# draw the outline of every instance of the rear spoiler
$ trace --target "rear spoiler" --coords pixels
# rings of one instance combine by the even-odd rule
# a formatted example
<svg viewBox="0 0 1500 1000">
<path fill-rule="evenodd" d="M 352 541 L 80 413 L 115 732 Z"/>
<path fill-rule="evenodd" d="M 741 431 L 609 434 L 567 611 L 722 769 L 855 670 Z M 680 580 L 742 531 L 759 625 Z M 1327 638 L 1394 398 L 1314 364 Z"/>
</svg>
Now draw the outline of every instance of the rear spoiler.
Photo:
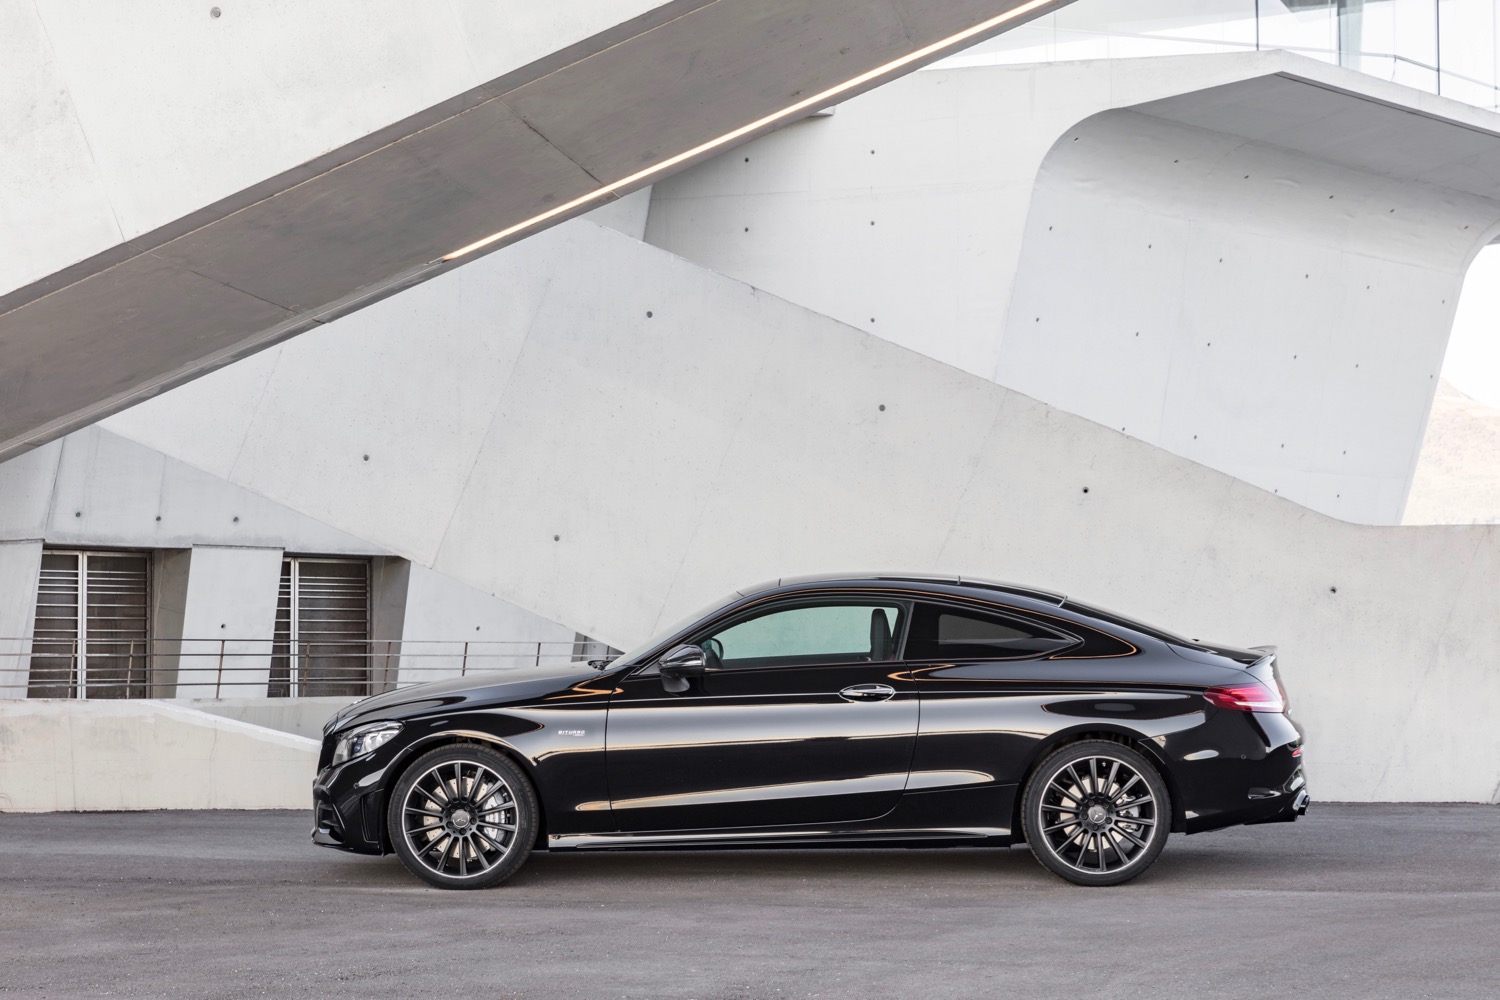
<svg viewBox="0 0 1500 1000">
<path fill-rule="evenodd" d="M 1277 657 L 1278 647 L 1274 645 L 1250 646 L 1251 651 L 1263 653 L 1261 657 L 1245 668 L 1258 680 L 1280 693 L 1283 702 L 1289 701 L 1284 685 L 1281 683 L 1277 669 Z"/>
</svg>

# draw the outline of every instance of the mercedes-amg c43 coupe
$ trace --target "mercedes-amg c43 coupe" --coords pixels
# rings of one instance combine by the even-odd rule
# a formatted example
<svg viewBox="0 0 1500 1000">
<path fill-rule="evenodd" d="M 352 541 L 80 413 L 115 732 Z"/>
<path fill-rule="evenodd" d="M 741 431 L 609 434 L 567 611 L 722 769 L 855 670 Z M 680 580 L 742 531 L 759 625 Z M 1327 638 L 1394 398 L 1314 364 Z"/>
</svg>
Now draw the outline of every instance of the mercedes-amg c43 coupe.
<svg viewBox="0 0 1500 1000">
<path fill-rule="evenodd" d="M 366 854 L 395 853 L 412 873 L 436 887 L 491 887 L 515 873 L 532 851 L 852 845 L 1001 846 L 1025 842 L 1042 865 L 1068 881 L 1091 886 L 1122 884 L 1154 863 L 1171 832 L 1191 834 L 1232 825 L 1292 821 L 1308 808 L 1301 731 L 1288 715 L 1273 648 L 1235 649 L 1201 643 L 1042 590 L 969 579 L 892 575 L 785 580 L 747 589 L 617 658 L 426 683 L 368 698 L 340 711 L 326 726 L 315 789 L 314 842 Z"/>
</svg>

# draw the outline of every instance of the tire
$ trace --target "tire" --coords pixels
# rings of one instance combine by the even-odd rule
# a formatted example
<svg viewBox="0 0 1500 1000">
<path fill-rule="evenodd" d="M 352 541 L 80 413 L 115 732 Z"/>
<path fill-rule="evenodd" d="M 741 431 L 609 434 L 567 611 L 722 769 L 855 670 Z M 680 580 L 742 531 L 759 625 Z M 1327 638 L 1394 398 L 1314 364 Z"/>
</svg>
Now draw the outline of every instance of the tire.
<svg viewBox="0 0 1500 1000">
<path fill-rule="evenodd" d="M 535 793 L 523 772 L 506 755 L 476 744 L 455 744 L 429 751 L 409 764 L 395 784 L 387 809 L 387 831 L 393 848 L 406 868 L 429 885 L 445 889 L 483 889 L 499 884 L 515 873 L 528 858 L 537 832 L 539 810 Z"/>
<path fill-rule="evenodd" d="M 1104 886 L 1122 884 L 1142 874 L 1159 857 L 1168 836 L 1172 813 L 1168 789 L 1155 766 L 1143 754 L 1123 744 L 1104 740 L 1090 740 L 1061 747 L 1042 761 L 1026 784 L 1021 818 L 1026 841 L 1038 861 L 1054 874 L 1081 886 Z"/>
</svg>

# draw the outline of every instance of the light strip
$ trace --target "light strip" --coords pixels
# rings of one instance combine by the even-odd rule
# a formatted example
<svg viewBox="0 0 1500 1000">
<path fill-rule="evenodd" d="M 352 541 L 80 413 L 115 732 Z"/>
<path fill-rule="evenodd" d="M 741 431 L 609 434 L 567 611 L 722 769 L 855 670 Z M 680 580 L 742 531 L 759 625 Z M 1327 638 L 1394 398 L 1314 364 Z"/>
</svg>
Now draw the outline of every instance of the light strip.
<svg viewBox="0 0 1500 1000">
<path fill-rule="evenodd" d="M 1051 0 L 1030 1 L 955 34 L 921 48 L 692 148 L 507 228 L 445 255 L 439 261 L 447 262 L 476 251 L 547 220 L 598 200 L 620 189 L 631 186 L 695 157 L 730 143 L 773 123 L 807 109 L 826 105 L 834 98 L 877 78 L 935 54 L 1055 1 Z"/>
</svg>

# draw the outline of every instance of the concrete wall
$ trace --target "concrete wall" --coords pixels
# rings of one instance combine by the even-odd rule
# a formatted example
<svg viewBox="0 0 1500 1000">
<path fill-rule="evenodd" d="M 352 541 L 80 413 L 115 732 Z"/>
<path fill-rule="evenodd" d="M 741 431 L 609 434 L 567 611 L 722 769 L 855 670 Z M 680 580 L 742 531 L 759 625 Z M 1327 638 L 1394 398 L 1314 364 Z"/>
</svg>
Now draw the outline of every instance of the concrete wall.
<svg viewBox="0 0 1500 1000">
<path fill-rule="evenodd" d="M 575 631 L 571 628 L 540 616 L 419 564 L 411 564 L 406 616 L 402 635 L 400 673 L 401 683 L 440 679 L 478 671 L 505 669 L 571 658 Z M 453 647 L 460 640 L 469 644 L 467 651 Z"/>
<path fill-rule="evenodd" d="M 152 581 L 153 695 L 188 698 L 264 695 L 283 553 L 372 557 L 372 639 L 391 643 L 392 658 L 375 662 L 377 688 L 397 681 L 397 668 L 407 668 L 401 684 L 533 661 L 538 641 L 551 659 L 570 652 L 573 630 L 385 552 L 383 547 L 353 536 L 98 427 L 79 432 L 37 451 L 0 464 L 0 691 L 11 697 L 25 697 L 29 647 L 42 544 L 155 550 Z M 645 198 L 622 199 L 610 220 L 637 233 L 644 224 Z M 220 639 L 224 644 L 227 686 L 218 684 Z M 463 642 L 475 644 L 467 663 L 461 652 Z"/>
<path fill-rule="evenodd" d="M 729 589 L 776 576 L 859 567 L 938 569 L 1021 580 L 1134 613 L 1190 635 L 1236 644 L 1279 643 L 1295 714 L 1307 725 L 1313 794 L 1327 799 L 1490 801 L 1500 780 L 1500 674 L 1493 666 L 1500 653 L 1500 531 L 1490 527 L 1384 528 L 1349 524 L 588 223 L 571 223 L 111 419 L 110 427 L 583 632 L 625 647 Z M 372 470 L 349 447 L 346 428 L 363 427 L 381 462 Z M 213 444 L 226 435 L 242 443 L 235 458 Z M 379 477 L 378 504 L 363 486 Z"/>
<path fill-rule="evenodd" d="M 176 698 L 264 695 L 268 678 L 283 554 L 283 549 L 196 545 L 192 549 L 186 601 L 181 634 L 181 659 L 177 673 Z M 224 669 L 221 677 L 219 668 L 221 655 Z"/>
<path fill-rule="evenodd" d="M 1399 524 L 1467 261 L 1500 225 L 1500 116 L 1285 53 L 1254 53 L 924 71 L 847 102 L 831 117 L 803 122 L 655 185 L 647 241 L 874 334 L 1104 424 L 1346 521 Z"/>
<path fill-rule="evenodd" d="M 96 427 L 82 431 L 0 465 L 0 540 L 44 538 L 49 545 L 190 549 L 196 544 L 283 548 L 291 551 L 335 555 L 374 555 L 385 550 L 177 461 Z"/>
<path fill-rule="evenodd" d="M 319 749 L 316 741 L 158 701 L 27 701 L 0 701 L 0 811 L 183 809 L 307 809 Z"/>
<path fill-rule="evenodd" d="M 6 136 L 7 155 L 0 162 L 0 291 L 9 290 L 160 225 L 658 6 L 655 0 L 589 0 L 561 5 L 468 2 L 435 8 L 392 0 L 331 0 L 314 4 L 279 2 L 215 7 L 153 1 L 126 5 L 6 4 L 0 8 L 0 135 Z"/>
</svg>

